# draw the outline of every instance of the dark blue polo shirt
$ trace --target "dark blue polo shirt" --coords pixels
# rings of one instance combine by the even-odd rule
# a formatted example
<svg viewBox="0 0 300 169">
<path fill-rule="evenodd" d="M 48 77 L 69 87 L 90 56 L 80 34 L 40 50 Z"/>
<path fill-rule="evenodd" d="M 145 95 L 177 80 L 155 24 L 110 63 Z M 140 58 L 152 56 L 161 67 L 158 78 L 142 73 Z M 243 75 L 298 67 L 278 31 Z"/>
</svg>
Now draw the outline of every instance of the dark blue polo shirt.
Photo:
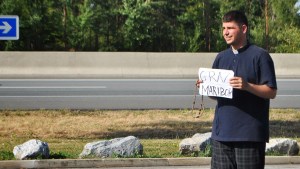
<svg viewBox="0 0 300 169">
<path fill-rule="evenodd" d="M 269 107 L 270 103 L 269 99 L 265 99 L 254 95 L 246 91 L 237 89 L 233 89 L 233 98 L 231 99 L 218 97 L 214 120 L 213 123 L 212 138 L 219 141 L 245 141 L 268 142 L 269 138 Z M 255 45 L 248 44 L 245 47 L 238 50 L 238 54 L 234 54 L 231 48 L 228 49 L 218 54 L 213 64 L 213 68 L 220 69 L 234 70 L 234 76 L 242 77 L 247 82 L 260 85 L 265 84 L 272 88 L 277 88 L 276 79 L 273 61 L 267 51 Z"/>
</svg>

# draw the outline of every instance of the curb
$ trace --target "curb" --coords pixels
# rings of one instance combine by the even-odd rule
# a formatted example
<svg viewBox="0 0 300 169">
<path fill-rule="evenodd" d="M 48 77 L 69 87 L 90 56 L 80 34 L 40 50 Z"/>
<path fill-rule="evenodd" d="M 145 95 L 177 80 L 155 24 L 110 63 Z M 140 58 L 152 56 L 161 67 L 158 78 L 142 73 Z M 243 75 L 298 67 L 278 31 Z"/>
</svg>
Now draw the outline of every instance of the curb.
<svg viewBox="0 0 300 169">
<path fill-rule="evenodd" d="M 61 159 L 39 160 L 14 160 L 0 161 L 0 165 L 2 169 L 8 169 L 31 168 L 99 168 L 122 167 L 139 167 L 162 166 L 206 166 L 210 165 L 211 157 L 196 157 L 192 158 L 116 158 L 94 159 Z M 300 164 L 300 156 L 266 156 L 266 165 L 292 164 Z"/>
</svg>

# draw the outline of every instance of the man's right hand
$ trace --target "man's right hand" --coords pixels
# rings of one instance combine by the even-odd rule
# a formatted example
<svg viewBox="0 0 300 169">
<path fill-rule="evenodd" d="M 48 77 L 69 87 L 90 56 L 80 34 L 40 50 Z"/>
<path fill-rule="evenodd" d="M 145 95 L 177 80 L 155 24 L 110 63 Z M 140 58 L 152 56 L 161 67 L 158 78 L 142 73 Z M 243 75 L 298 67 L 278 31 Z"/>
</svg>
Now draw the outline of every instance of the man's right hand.
<svg viewBox="0 0 300 169">
<path fill-rule="evenodd" d="M 199 88 L 201 83 L 203 83 L 203 81 L 199 79 L 197 80 L 195 86 L 196 84 L 197 88 Z"/>
</svg>

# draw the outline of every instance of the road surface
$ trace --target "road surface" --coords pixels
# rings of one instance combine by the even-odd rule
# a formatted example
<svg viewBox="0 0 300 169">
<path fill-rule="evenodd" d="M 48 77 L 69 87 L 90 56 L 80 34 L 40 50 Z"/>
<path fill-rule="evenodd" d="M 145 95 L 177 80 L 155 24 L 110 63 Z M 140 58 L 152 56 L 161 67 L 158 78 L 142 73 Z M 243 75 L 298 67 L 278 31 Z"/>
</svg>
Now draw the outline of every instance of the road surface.
<svg viewBox="0 0 300 169">
<path fill-rule="evenodd" d="M 193 104 L 195 85 L 195 79 L 0 79 L 0 109 L 191 109 Z M 276 99 L 271 100 L 271 108 L 300 108 L 300 79 L 278 79 L 278 93 Z M 205 108 L 214 108 L 216 102 L 204 96 L 204 104 Z M 198 94 L 196 107 L 199 107 L 200 97 Z"/>
</svg>

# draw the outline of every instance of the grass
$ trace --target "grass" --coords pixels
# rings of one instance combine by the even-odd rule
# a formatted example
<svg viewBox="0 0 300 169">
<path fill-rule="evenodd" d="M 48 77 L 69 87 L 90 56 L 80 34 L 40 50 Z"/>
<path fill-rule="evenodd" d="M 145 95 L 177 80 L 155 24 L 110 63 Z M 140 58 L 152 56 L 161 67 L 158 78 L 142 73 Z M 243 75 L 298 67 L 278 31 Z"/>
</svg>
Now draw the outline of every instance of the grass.
<svg viewBox="0 0 300 169">
<path fill-rule="evenodd" d="M 21 144 L 30 139 L 38 139 L 48 143 L 51 153 L 51 158 L 77 158 L 86 143 L 97 140 L 101 140 L 132 135 L 138 137 L 141 141 L 144 147 L 144 153 L 142 157 L 182 157 L 178 151 L 180 141 L 185 138 L 190 137 L 196 133 L 203 133 L 211 131 L 211 127 L 213 118 L 213 110 L 208 109 L 198 118 L 194 118 L 192 113 L 188 110 L 118 110 L 114 111 L 110 110 L 93 110 L 89 111 L 71 110 L 50 110 L 28 111 L 18 111 L 4 110 L 0 111 L 0 160 L 9 160 L 14 158 L 12 152 L 14 146 Z M 271 138 L 286 137 L 300 141 L 300 111 L 292 109 L 272 109 L 270 113 L 270 130 Z"/>
</svg>

